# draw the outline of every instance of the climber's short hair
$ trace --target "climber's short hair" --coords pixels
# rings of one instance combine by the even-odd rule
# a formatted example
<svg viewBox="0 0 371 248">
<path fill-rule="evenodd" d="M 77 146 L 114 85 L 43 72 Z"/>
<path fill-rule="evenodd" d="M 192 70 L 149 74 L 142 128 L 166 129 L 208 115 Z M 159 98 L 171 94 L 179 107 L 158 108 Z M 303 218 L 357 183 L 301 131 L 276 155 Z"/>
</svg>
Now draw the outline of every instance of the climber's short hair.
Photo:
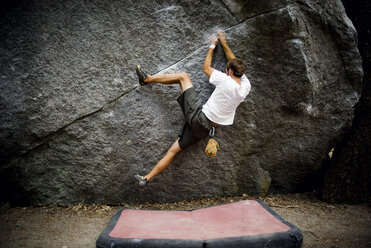
<svg viewBox="0 0 371 248">
<path fill-rule="evenodd" d="M 241 76 L 245 74 L 246 68 L 246 67 L 243 61 L 239 58 L 233 58 L 233 59 L 227 62 L 226 66 L 226 70 L 227 72 L 230 68 L 233 72 L 233 75 L 240 78 Z"/>
</svg>

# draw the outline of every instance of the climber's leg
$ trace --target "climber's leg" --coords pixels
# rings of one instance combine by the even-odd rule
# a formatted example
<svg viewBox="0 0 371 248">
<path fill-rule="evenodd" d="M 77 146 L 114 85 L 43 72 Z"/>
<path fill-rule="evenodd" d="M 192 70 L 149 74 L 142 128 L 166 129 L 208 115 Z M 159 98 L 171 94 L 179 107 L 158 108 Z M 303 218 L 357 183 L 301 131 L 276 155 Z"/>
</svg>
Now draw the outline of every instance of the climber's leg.
<svg viewBox="0 0 371 248">
<path fill-rule="evenodd" d="M 143 177 L 148 181 L 149 181 L 154 177 L 167 168 L 173 160 L 176 155 L 181 149 L 178 142 L 179 139 L 177 139 L 169 149 L 165 155 L 156 165 L 151 171 L 150 173 Z"/>
<path fill-rule="evenodd" d="M 179 72 L 181 73 L 177 73 L 158 75 L 148 75 L 147 79 L 144 81 L 147 83 L 152 83 L 171 84 L 179 84 L 182 92 L 192 87 L 193 87 L 192 81 L 191 80 L 189 76 L 186 72 Z"/>
<path fill-rule="evenodd" d="M 136 71 L 138 75 L 140 84 L 143 85 L 150 83 L 172 84 L 179 84 L 182 92 L 192 87 L 193 87 L 192 81 L 191 80 L 189 76 L 186 72 L 175 73 L 159 75 L 150 75 L 144 72 L 140 66 L 141 65 L 137 65 Z"/>
</svg>

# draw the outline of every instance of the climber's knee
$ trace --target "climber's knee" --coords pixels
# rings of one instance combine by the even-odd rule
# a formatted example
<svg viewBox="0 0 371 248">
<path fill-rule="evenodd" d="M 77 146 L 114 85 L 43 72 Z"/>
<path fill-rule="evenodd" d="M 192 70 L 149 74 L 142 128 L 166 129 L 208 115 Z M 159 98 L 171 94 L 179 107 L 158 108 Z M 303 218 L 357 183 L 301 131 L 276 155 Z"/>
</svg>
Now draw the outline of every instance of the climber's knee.
<svg viewBox="0 0 371 248">
<path fill-rule="evenodd" d="M 181 72 L 180 75 L 180 82 L 181 92 L 183 92 L 188 89 L 192 87 L 193 87 L 192 81 L 191 80 L 189 76 L 186 72 Z"/>
</svg>

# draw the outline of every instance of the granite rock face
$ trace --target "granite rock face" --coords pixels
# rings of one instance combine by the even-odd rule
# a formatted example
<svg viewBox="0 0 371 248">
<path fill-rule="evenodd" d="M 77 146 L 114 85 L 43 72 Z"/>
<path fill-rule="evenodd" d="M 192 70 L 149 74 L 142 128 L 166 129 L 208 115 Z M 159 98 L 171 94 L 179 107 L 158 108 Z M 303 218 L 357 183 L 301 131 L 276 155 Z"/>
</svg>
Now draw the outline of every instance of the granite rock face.
<svg viewBox="0 0 371 248">
<path fill-rule="evenodd" d="M 356 108 L 355 115 L 351 129 L 346 134 L 341 141 L 337 143 L 332 156 L 322 171 L 323 179 L 322 184 L 319 188 L 320 197 L 329 202 L 354 203 L 366 202 L 371 203 L 371 168 L 370 164 L 371 158 L 371 82 L 371 51 L 370 36 L 371 26 L 369 20 L 369 14 L 371 11 L 371 2 L 358 0 L 356 1 L 342 0 L 349 17 L 353 22 L 358 34 L 358 45 L 363 63 L 364 75 L 362 89 L 362 96 Z"/>
<path fill-rule="evenodd" d="M 114 203 L 132 201 L 173 201 L 205 196 L 222 196 L 246 193 L 253 194 L 264 194 L 268 192 L 294 192 L 299 190 L 320 167 L 328 152 L 351 124 L 355 106 L 360 96 L 362 73 L 361 61 L 357 48 L 355 30 L 345 13 L 340 1 L 263 1 L 259 4 L 242 1 L 223 0 L 219 1 L 155 1 L 151 4 L 132 1 L 70 1 L 66 3 L 55 1 L 26 1 L 10 7 L 2 16 L 0 25 L 1 43 L 0 126 L 2 199 L 18 203 L 71 204 L 76 203 Z M 253 85 L 250 95 L 238 108 L 234 126 L 219 127 L 216 135 L 221 143 L 221 149 L 216 158 L 210 159 L 203 154 L 207 140 L 203 140 L 180 153 L 169 168 L 146 187 L 140 188 L 133 177 L 134 173 L 147 173 L 164 154 L 178 134 L 185 121 L 176 100 L 179 94 L 178 86 L 154 85 L 139 87 L 134 69 L 138 63 L 150 73 L 188 72 L 201 99 L 205 102 L 214 89 L 201 69 L 208 47 L 208 38 L 219 29 L 225 29 L 231 49 L 248 64 L 247 75 Z M 212 65 L 223 72 L 226 60 L 222 48 L 217 46 Z"/>
</svg>

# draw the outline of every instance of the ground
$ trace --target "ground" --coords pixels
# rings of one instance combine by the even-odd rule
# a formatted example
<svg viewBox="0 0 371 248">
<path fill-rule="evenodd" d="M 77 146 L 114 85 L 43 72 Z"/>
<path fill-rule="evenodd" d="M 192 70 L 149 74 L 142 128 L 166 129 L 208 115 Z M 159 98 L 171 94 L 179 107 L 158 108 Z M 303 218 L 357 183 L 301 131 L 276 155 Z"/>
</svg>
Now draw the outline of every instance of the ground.
<svg viewBox="0 0 371 248">
<path fill-rule="evenodd" d="M 2 205 L 0 211 L 0 246 L 9 248 L 16 247 L 56 247 L 60 248 L 89 247 L 94 248 L 96 240 L 105 227 L 109 220 L 118 209 L 125 208 L 152 209 L 168 209 L 181 210 L 198 208 L 253 198 L 244 194 L 244 196 L 224 198 L 207 198 L 196 200 L 185 201 L 169 204 L 123 204 L 119 206 L 95 205 L 80 205 L 67 207 L 45 206 L 21 207 L 12 207 L 7 204 Z M 330 248 L 345 247 L 371 247 L 371 208 L 367 205 L 358 205 L 330 204 L 322 202 L 311 194 L 292 194 L 288 195 L 273 195 L 259 198 L 281 216 L 302 230 L 304 237 L 303 248 L 314 247 L 326 247 Z"/>
</svg>

